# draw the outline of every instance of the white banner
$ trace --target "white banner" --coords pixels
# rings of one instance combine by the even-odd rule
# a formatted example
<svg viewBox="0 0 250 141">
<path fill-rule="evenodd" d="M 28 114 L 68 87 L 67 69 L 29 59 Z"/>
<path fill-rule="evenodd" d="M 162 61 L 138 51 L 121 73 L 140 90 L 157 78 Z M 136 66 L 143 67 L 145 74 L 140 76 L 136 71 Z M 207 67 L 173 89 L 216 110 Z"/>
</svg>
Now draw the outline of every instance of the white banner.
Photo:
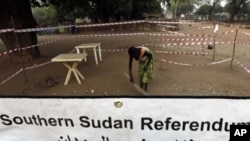
<svg viewBox="0 0 250 141">
<path fill-rule="evenodd" d="M 203 98 L 0 98 L 0 140 L 3 141 L 229 141 L 229 130 L 231 124 L 250 124 L 250 99 L 225 99 Z"/>
</svg>

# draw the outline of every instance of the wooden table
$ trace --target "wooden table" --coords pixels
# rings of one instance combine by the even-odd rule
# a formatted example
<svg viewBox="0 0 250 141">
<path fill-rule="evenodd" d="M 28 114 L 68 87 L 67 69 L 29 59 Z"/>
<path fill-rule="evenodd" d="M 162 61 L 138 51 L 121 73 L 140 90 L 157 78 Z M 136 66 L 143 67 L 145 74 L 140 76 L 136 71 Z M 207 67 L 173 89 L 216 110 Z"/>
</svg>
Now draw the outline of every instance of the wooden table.
<svg viewBox="0 0 250 141">
<path fill-rule="evenodd" d="M 97 51 L 98 49 L 99 57 L 100 61 L 102 61 L 102 60 L 101 45 L 100 47 L 101 43 L 84 43 L 76 46 L 75 47 L 75 48 L 77 52 L 77 53 L 81 53 L 80 49 L 84 50 L 83 51 L 83 54 L 86 54 L 86 51 L 84 51 L 88 48 L 93 48 L 94 58 L 95 56 L 95 62 L 97 66 L 98 64 Z M 86 55 L 84 59 L 86 62 L 87 60 Z"/>
<path fill-rule="evenodd" d="M 71 78 L 71 76 L 72 72 L 73 72 L 75 76 L 78 83 L 81 84 L 80 78 L 83 79 L 84 79 L 83 75 L 79 72 L 78 68 L 77 68 L 79 63 L 86 57 L 86 54 L 79 54 L 73 53 L 75 54 L 61 54 L 51 59 L 51 62 L 61 62 L 67 69 L 68 67 L 68 72 L 66 77 L 64 85 L 68 85 L 68 83 Z"/>
</svg>

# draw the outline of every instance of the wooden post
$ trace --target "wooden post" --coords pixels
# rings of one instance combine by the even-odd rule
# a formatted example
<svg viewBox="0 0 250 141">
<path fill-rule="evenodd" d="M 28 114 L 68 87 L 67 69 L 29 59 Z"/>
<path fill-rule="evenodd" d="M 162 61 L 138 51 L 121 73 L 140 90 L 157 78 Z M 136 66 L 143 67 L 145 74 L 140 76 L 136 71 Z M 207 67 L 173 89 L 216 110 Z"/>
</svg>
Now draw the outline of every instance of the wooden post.
<svg viewBox="0 0 250 141">
<path fill-rule="evenodd" d="M 202 42 L 203 48 L 202 53 L 203 51 L 203 56 L 205 56 L 205 55 L 204 52 L 205 54 L 205 50 L 204 39 L 205 39 L 204 32 L 204 28 L 202 26 Z"/>
<path fill-rule="evenodd" d="M 213 39 L 213 61 L 215 61 L 215 47 L 216 49 L 215 43 L 215 39 L 216 33 L 218 29 L 218 25 L 215 24 L 215 21 L 214 23 L 214 29 L 213 36 L 214 34 Z"/>
<path fill-rule="evenodd" d="M 15 38 L 17 43 L 19 52 L 21 56 L 21 61 L 24 77 L 26 83 L 27 81 L 27 77 L 24 66 L 23 58 L 23 54 L 20 44 L 17 34 L 15 31 L 16 27 L 15 29 L 15 25 L 14 21 L 13 16 L 11 16 L 11 20 L 12 26 L 14 29 Z"/>
<path fill-rule="evenodd" d="M 236 29 L 236 32 L 234 40 L 234 44 L 232 57 L 229 69 L 232 70 L 232 66 L 234 58 L 236 45 L 236 41 L 238 33 L 238 29 Z"/>
<path fill-rule="evenodd" d="M 163 38 L 164 40 L 164 34 L 162 34 L 162 36 L 161 41 L 162 39 L 161 44 L 161 50 L 162 54 L 161 55 L 161 59 L 159 60 L 163 59 L 163 49 L 164 43 Z M 160 61 L 160 70 L 162 70 L 162 61 Z M 162 33 L 162 32 L 161 31 L 161 33 Z"/>
<path fill-rule="evenodd" d="M 213 35 L 213 61 L 215 61 L 215 32 Z"/>
</svg>

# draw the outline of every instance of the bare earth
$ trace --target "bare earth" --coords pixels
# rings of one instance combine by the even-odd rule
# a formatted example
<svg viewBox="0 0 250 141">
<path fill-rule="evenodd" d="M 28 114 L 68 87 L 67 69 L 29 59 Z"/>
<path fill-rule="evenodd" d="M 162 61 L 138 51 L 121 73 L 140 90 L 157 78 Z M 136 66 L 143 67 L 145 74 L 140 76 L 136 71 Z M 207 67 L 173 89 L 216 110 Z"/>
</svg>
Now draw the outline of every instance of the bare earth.
<svg viewBox="0 0 250 141">
<path fill-rule="evenodd" d="M 73 50 L 76 45 L 83 43 L 100 42 L 103 50 L 116 50 L 114 51 L 102 51 L 103 61 L 99 62 L 99 66 L 95 64 L 92 50 L 88 50 L 88 62 L 80 62 L 79 69 L 85 78 L 80 86 L 73 75 L 68 85 L 64 85 L 65 78 L 68 70 L 60 63 L 52 63 L 39 67 L 27 70 L 20 73 L 0 86 L 0 92 L 1 96 L 120 96 L 124 95 L 129 96 L 144 96 L 136 90 L 125 75 L 128 70 L 128 59 L 127 48 L 130 46 L 136 46 L 148 43 L 154 44 L 169 43 L 173 43 L 173 41 L 164 41 L 161 39 L 193 39 L 202 37 L 184 36 L 159 36 L 151 35 L 116 36 L 96 37 L 85 37 L 73 36 L 69 34 L 56 34 L 54 35 L 46 35 L 38 36 L 40 43 L 48 41 L 60 39 L 64 37 L 65 39 L 45 45 L 40 46 L 42 58 L 24 64 L 25 67 L 41 64 L 49 61 L 58 54 L 67 53 Z M 234 60 L 230 70 L 231 60 L 217 64 L 207 65 L 211 63 L 225 60 L 232 57 L 233 51 L 233 43 L 230 44 L 222 44 L 216 45 L 216 53 L 214 62 L 213 55 L 175 54 L 164 54 L 155 52 L 155 62 L 154 66 L 155 70 L 155 78 L 149 84 L 148 95 L 153 96 L 250 96 L 250 74 Z M 0 83 L 15 73 L 22 68 L 22 64 L 14 64 L 10 62 L 8 56 L 0 56 Z M 203 45 L 189 46 L 182 46 L 168 47 L 164 48 L 151 45 L 147 45 L 152 51 L 202 52 Z M 207 35 L 213 33 L 213 28 L 200 30 L 196 27 L 213 26 L 208 24 L 195 24 L 193 25 L 182 25 L 180 30 L 175 32 L 187 34 L 202 34 L 203 32 Z M 250 66 L 249 60 L 250 58 L 250 48 L 236 44 L 235 57 L 240 63 L 247 67 Z M 224 34 L 221 33 L 236 29 L 236 25 L 231 27 L 220 25 L 216 41 L 233 41 L 235 37 L 235 32 Z M 119 33 L 140 33 L 133 31 L 116 31 L 107 30 L 105 31 L 81 32 L 76 35 L 92 34 Z M 242 32 L 250 33 L 250 30 L 240 28 L 237 37 L 237 41 L 243 43 L 248 43 L 249 35 L 243 34 Z M 133 67 L 135 80 L 138 84 L 137 71 L 137 62 L 133 62 Z M 49 78 L 55 84 L 49 87 L 45 80 Z M 208 50 L 205 44 L 204 51 L 211 54 L 214 50 Z M 174 61 L 182 64 L 174 64 L 166 61 Z M 180 42 L 201 42 L 199 41 L 177 41 Z M 172 34 L 166 31 L 158 33 Z M 190 64 L 198 66 L 187 66 L 183 64 Z M 116 49 L 125 49 L 121 51 Z M 166 62 L 161 61 L 163 58 Z"/>
</svg>

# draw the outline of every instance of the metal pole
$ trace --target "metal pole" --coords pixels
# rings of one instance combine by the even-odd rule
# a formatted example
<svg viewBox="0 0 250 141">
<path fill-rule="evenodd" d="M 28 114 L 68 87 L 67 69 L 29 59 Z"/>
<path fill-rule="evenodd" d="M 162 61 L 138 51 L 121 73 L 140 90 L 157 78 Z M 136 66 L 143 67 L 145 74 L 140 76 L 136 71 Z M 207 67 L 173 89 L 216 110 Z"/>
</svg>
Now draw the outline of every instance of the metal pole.
<svg viewBox="0 0 250 141">
<path fill-rule="evenodd" d="M 233 52 L 231 61 L 229 69 L 232 70 L 232 65 L 234 58 L 236 45 L 236 41 L 238 32 L 238 28 L 236 31 L 234 42 Z"/>
<path fill-rule="evenodd" d="M 27 77 L 24 66 L 23 57 L 23 53 L 21 49 L 19 40 L 17 35 L 15 31 L 15 26 L 13 16 L 11 16 L 11 19 L 12 25 L 14 29 L 15 38 L 17 43 L 19 52 L 21 57 L 21 63 L 23 71 L 25 82 L 27 82 Z"/>
</svg>

